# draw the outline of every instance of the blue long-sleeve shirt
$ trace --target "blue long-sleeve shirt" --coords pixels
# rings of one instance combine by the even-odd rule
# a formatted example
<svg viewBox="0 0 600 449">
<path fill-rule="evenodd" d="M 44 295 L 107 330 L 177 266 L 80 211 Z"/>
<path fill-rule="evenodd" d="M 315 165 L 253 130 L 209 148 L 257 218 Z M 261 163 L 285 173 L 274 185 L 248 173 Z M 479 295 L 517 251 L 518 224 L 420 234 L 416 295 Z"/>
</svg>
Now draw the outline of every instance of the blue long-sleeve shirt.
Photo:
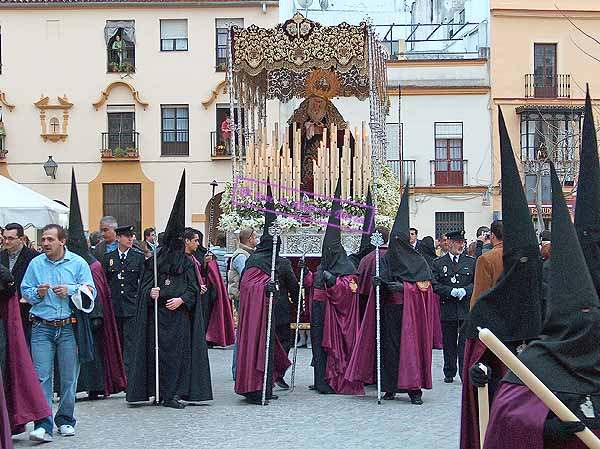
<svg viewBox="0 0 600 449">
<path fill-rule="evenodd" d="M 45 254 L 33 259 L 29 265 L 21 284 L 21 294 L 32 306 L 30 313 L 41 319 L 50 320 L 58 320 L 65 319 L 71 316 L 70 299 L 72 295 L 76 293 L 80 285 L 87 285 L 91 288 L 94 298 L 96 298 L 96 290 L 88 263 L 84 259 L 65 248 L 65 254 L 63 258 L 57 261 L 50 260 Z M 68 285 L 68 294 L 66 298 L 61 298 L 50 289 L 60 285 Z M 38 297 L 37 291 L 38 285 L 47 284 L 51 287 L 43 298 Z"/>
</svg>

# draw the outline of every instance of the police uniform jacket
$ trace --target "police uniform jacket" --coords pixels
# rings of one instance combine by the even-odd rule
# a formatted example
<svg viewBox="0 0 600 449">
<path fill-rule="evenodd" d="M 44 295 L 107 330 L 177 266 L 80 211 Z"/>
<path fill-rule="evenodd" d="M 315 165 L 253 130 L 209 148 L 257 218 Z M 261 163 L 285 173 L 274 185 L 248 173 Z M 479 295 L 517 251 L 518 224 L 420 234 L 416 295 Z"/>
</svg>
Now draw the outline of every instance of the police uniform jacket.
<svg viewBox="0 0 600 449">
<path fill-rule="evenodd" d="M 144 264 L 145 258 L 143 253 L 132 247 L 127 253 L 124 263 L 121 262 L 119 251 L 117 249 L 104 255 L 102 264 L 107 277 L 108 284 L 110 289 L 114 312 L 116 317 L 131 317 L 135 316 L 137 308 L 139 282 L 143 273 Z"/>
<path fill-rule="evenodd" d="M 441 321 L 447 321 L 462 320 L 466 319 L 469 312 L 469 306 L 471 295 L 473 291 L 474 278 L 476 259 L 463 253 L 459 257 L 458 263 L 453 263 L 449 253 L 434 260 L 432 266 L 435 282 L 433 286 L 434 290 L 440 297 Z M 451 292 L 453 288 L 464 288 L 467 294 L 460 300 L 452 296 Z"/>
</svg>

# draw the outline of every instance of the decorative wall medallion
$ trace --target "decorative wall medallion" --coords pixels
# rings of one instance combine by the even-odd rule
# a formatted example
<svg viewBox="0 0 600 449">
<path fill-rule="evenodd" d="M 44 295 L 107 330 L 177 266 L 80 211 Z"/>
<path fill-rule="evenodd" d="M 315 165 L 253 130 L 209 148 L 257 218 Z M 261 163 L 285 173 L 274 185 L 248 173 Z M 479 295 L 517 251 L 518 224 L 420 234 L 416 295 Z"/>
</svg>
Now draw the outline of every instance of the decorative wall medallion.
<svg viewBox="0 0 600 449">
<path fill-rule="evenodd" d="M 58 142 L 59 141 L 65 141 L 68 135 L 67 131 L 68 127 L 69 111 L 73 104 L 68 101 L 66 94 L 62 97 L 57 97 L 59 104 L 50 104 L 50 98 L 42 95 L 40 99 L 33 104 L 40 110 L 41 136 L 44 141 Z"/>
</svg>

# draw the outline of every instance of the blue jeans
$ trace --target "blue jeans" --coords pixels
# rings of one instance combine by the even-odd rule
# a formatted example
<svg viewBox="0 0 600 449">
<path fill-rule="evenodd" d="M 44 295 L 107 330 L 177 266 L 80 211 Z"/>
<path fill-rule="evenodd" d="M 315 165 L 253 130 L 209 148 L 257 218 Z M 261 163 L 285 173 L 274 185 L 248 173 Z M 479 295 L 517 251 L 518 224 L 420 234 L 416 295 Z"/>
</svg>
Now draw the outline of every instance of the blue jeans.
<svg viewBox="0 0 600 449">
<path fill-rule="evenodd" d="M 52 410 L 54 358 L 56 354 L 60 376 L 60 400 L 58 410 L 55 416 L 54 421 L 57 427 L 65 424 L 75 426 L 74 412 L 77 383 L 80 368 L 78 358 L 78 350 L 72 324 L 61 327 L 56 327 L 34 322 L 32 330 L 31 347 L 33 363 L 49 406 Z M 44 419 L 35 422 L 35 428 L 43 427 L 52 436 L 53 430 L 52 415 Z"/>
</svg>

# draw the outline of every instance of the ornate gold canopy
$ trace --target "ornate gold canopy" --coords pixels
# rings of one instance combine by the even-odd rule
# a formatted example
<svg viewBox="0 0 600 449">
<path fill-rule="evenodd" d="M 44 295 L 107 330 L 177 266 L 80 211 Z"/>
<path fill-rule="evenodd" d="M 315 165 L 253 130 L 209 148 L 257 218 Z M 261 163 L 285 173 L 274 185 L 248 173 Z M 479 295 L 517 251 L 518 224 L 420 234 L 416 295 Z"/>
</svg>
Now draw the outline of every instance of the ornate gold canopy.
<svg viewBox="0 0 600 449">
<path fill-rule="evenodd" d="M 316 95 L 330 99 L 334 97 L 356 97 L 363 100 L 369 97 L 371 88 L 375 89 L 382 105 L 387 102 L 385 90 L 385 63 L 383 50 L 370 39 L 369 26 L 364 22 L 356 26 L 343 23 L 336 26 L 325 26 L 308 19 L 298 12 L 292 18 L 273 28 L 266 29 L 252 25 L 245 29 L 232 27 L 232 39 L 233 79 L 239 99 L 244 103 L 254 102 L 257 95 L 286 102 L 295 97 L 300 98 Z M 370 86 L 370 77 L 374 84 Z"/>
</svg>

